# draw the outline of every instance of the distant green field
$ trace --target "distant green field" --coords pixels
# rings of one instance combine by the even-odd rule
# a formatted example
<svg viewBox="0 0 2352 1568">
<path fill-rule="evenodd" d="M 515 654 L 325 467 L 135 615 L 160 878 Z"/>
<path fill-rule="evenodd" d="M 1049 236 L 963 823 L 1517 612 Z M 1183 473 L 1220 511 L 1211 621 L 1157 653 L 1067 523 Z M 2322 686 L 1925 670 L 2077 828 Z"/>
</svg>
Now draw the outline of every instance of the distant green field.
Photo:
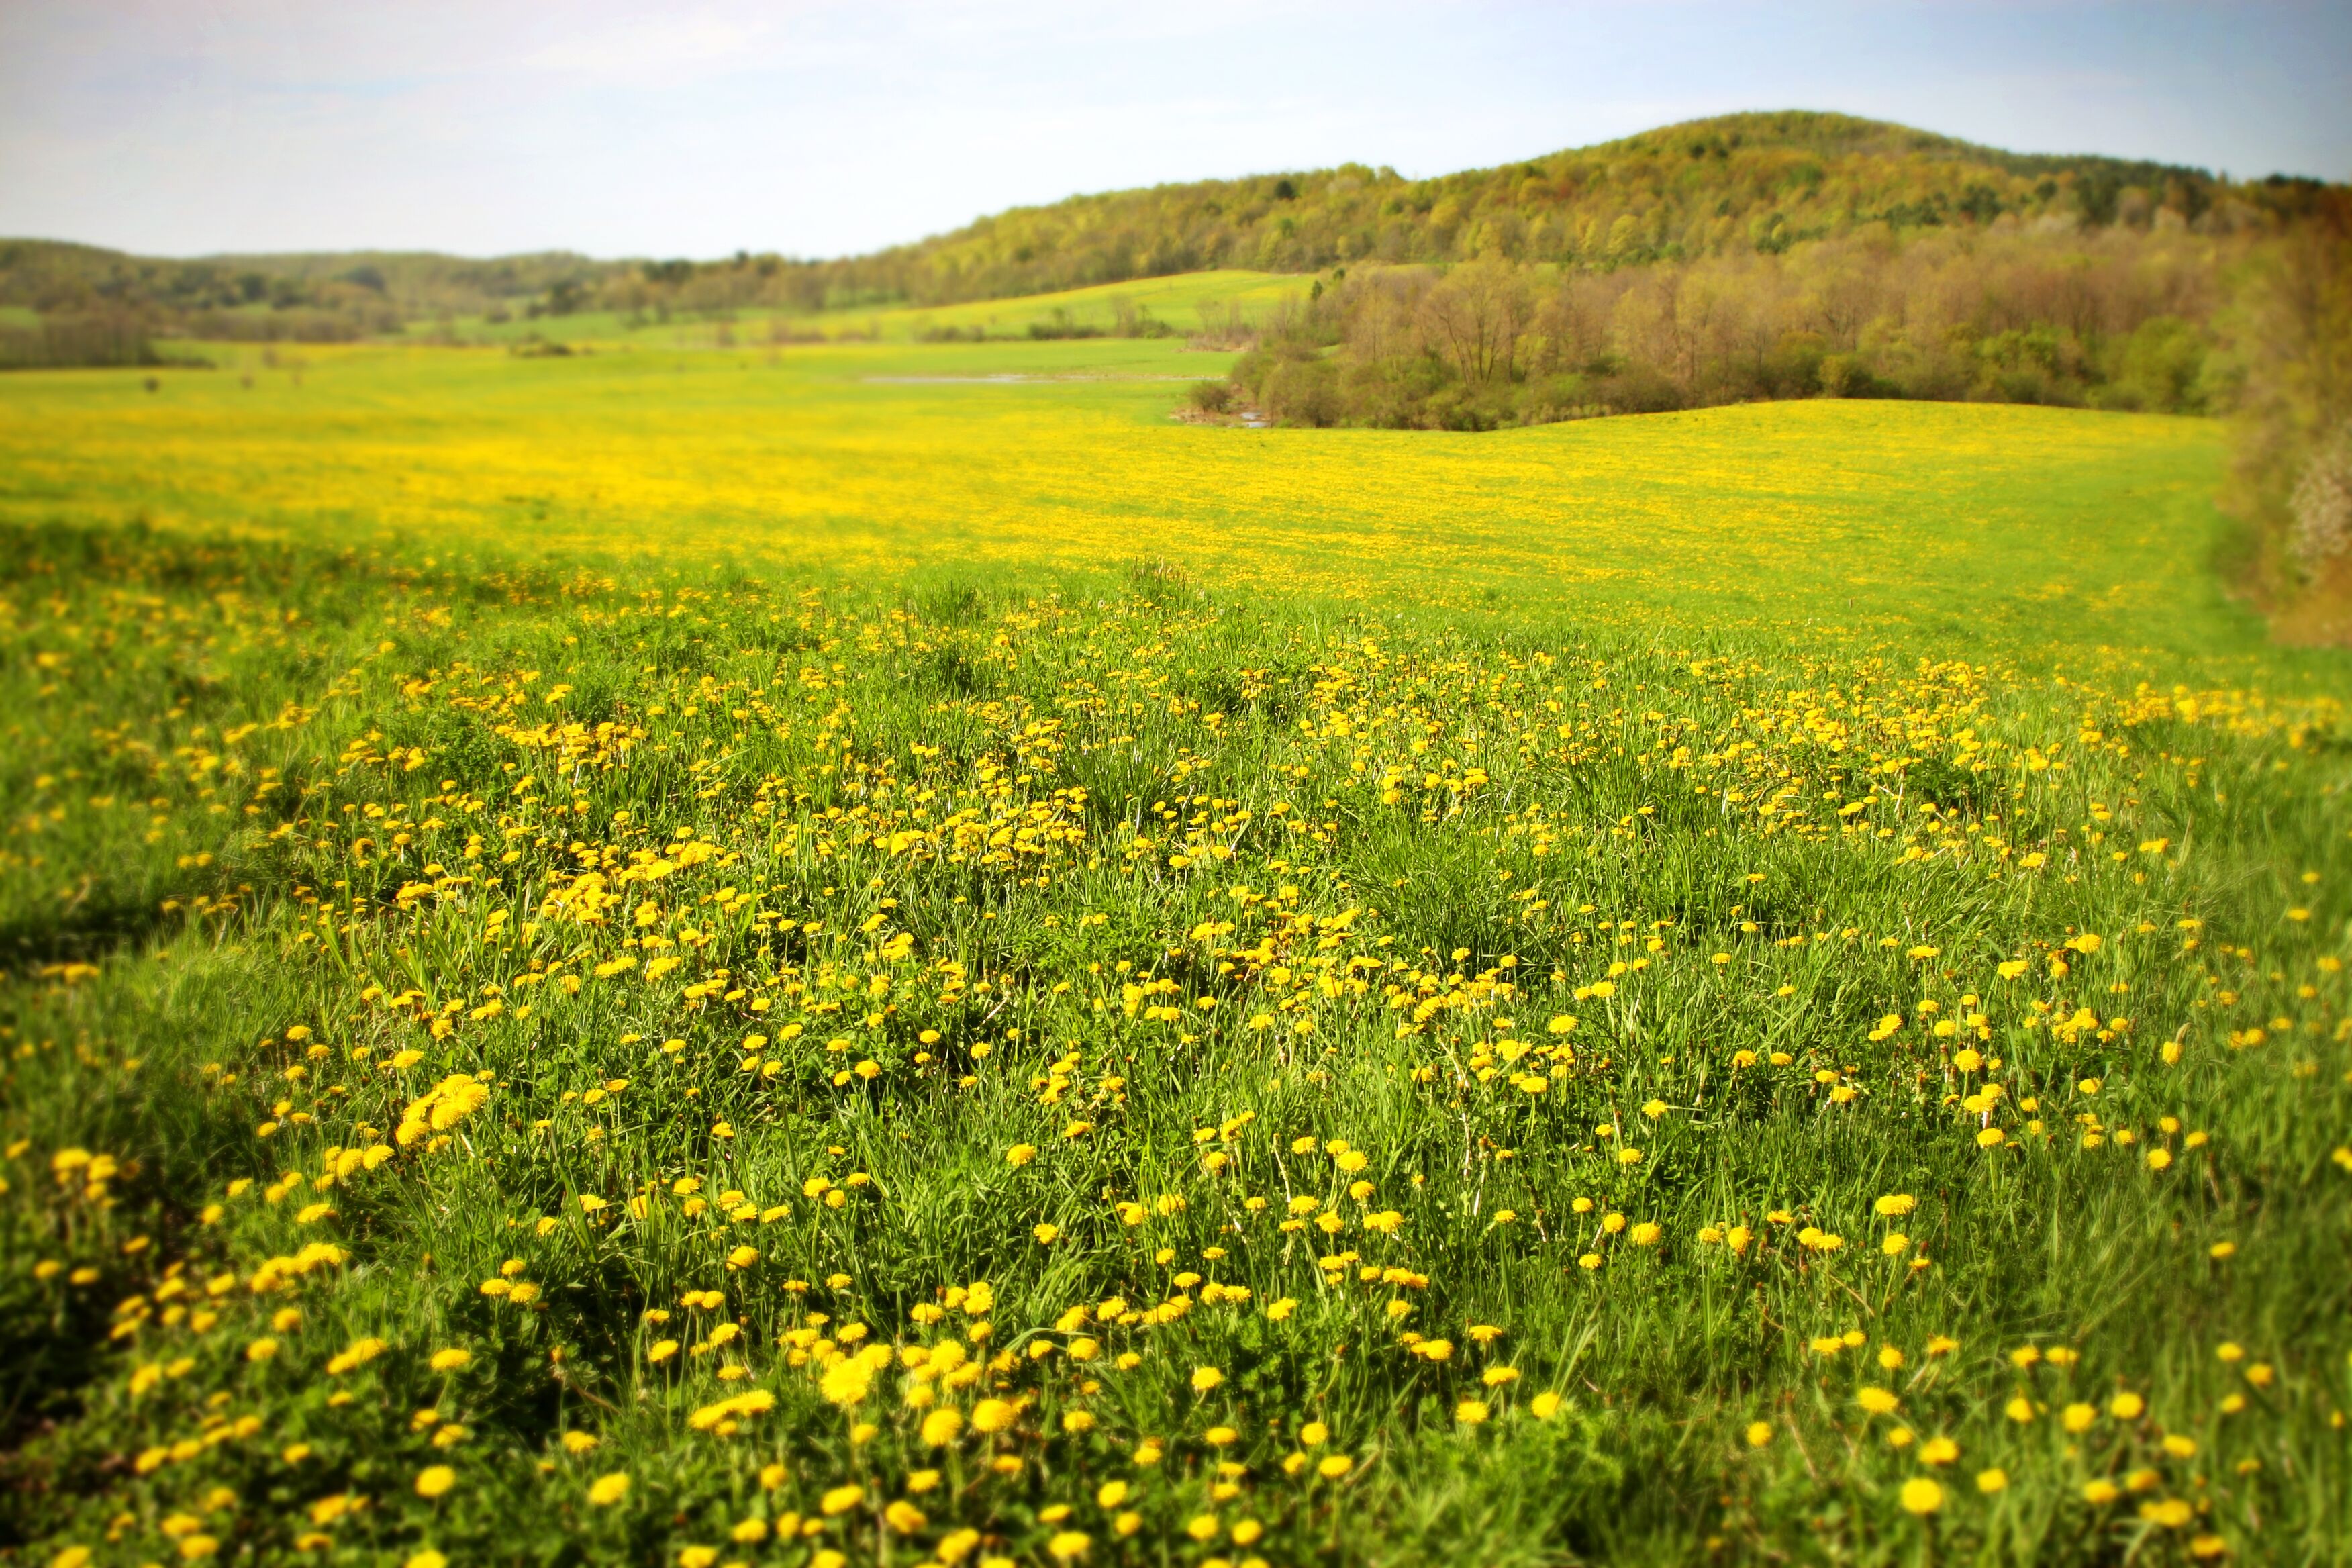
<svg viewBox="0 0 2352 1568">
<path fill-rule="evenodd" d="M 1146 337 L 1163 331 L 1181 336 L 1199 332 L 1206 318 L 1220 323 L 1260 320 L 1287 300 L 1302 299 L 1313 281 L 1303 276 L 1232 269 L 1146 279 L 1046 294 L 929 308 L 894 306 L 809 312 L 763 309 L 656 313 L 599 310 L 535 317 L 518 312 L 496 321 L 478 316 L 451 318 L 446 329 L 425 321 L 413 324 L 410 335 L 425 342 L 445 330 L 461 342 L 498 344 L 541 342 L 656 350 L 762 349 L 814 338 L 908 344 L 940 331 L 1025 340 L 1033 323 L 1108 335 L 1140 325 Z M 41 315 L 28 307 L 0 306 L 0 325 L 37 326 Z M 272 314 L 265 305 L 236 311 L 265 326 Z M 304 345 L 283 344 L 282 353 L 301 353 Z"/>
<path fill-rule="evenodd" d="M 754 347 L 812 335 L 908 343 L 936 331 L 979 331 L 992 337 L 1025 337 L 1033 323 L 1091 328 L 1105 335 L 1119 329 L 1123 307 L 1138 323 L 1148 318 L 1181 336 L 1201 331 L 1204 309 L 1223 321 L 1237 311 L 1245 319 L 1260 319 L 1286 300 L 1303 298 L 1312 281 L 1306 277 L 1244 270 L 1222 270 L 1133 280 L 1060 292 L 946 306 L 845 309 L 811 314 L 761 310 L 677 315 L 666 320 L 625 312 L 595 311 L 533 319 L 518 316 L 501 323 L 467 317 L 455 323 L 459 337 L 501 342 L 540 339 L 570 343 L 625 344 L 648 348 Z"/>
<path fill-rule="evenodd" d="M 216 369 L 0 376 L 0 1561 L 70 1568 L 218 1562 L 406 1568 L 1276 1568 L 1276 1564 L 2344 1564 L 2352 1537 L 2352 679 L 2342 654 L 2277 652 L 2219 582 L 2221 432 L 2209 422 L 2009 406 L 1810 401 L 1469 435 L 1210 427 L 1176 419 L 1184 383 L 1227 364 L 1173 338 L 920 344 L 910 315 L 869 342 L 749 346 L 569 322 L 565 358 L 463 347 L 215 348 Z"/>
</svg>

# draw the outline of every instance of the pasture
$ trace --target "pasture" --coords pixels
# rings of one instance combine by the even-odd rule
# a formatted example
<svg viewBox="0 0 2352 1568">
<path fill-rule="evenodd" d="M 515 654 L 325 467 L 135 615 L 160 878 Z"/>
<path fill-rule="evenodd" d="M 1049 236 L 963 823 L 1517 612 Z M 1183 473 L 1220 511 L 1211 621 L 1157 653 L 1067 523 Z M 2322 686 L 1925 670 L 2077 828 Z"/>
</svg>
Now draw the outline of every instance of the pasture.
<svg viewBox="0 0 2352 1568">
<path fill-rule="evenodd" d="M 1486 434 L 1214 429 L 1170 420 L 1186 381 L 1223 373 L 1231 358 L 1159 339 L 972 344 L 824 344 L 751 352 L 618 347 L 568 359 L 516 359 L 498 351 L 383 347 L 221 351 L 221 370 L 113 374 L 27 374 L 0 387 L 0 518 L 121 522 L 491 558 L 597 560 L 645 571 L 711 563 L 864 578 L 941 566 L 1020 576 L 1164 563 L 1217 586 L 1358 605 L 1394 600 L 1516 616 L 1786 631 L 1873 645 L 1892 637 L 2012 650 L 2204 658 L 2261 649 L 2260 623 L 2226 602 L 2215 574 L 2220 432 L 2210 421 L 2009 406 L 1809 402 L 1597 421 Z"/>
<path fill-rule="evenodd" d="M 210 372 L 31 374 L 0 380 L 0 1120 L 1 1542 L 26 1563 L 931 1564 L 1686 1562 L 2343 1562 L 2347 1551 L 2352 1061 L 2345 1003 L 2347 742 L 2341 657 L 2279 652 L 2220 588 L 2219 432 L 2203 421 L 2013 407 L 1809 402 L 1464 436 L 1205 427 L 1171 419 L 1185 383 L 1227 363 L 1171 339 L 665 346 L 614 337 L 563 359 L 387 345 L 222 354 Z"/>
</svg>

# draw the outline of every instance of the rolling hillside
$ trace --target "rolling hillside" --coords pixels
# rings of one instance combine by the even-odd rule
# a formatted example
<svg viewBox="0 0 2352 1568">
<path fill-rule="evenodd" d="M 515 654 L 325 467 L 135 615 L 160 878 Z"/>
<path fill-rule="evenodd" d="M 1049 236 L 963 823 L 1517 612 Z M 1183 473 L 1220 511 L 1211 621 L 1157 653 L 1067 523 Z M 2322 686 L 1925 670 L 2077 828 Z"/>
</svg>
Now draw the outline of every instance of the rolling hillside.
<svg viewBox="0 0 2352 1568">
<path fill-rule="evenodd" d="M 1305 272 L 1362 258 L 1387 262 L 1461 260 L 1495 249 L 1510 258 L 1603 268 L 1748 249 L 1769 252 L 1879 222 L 1898 228 L 2051 219 L 2085 226 L 2168 222 L 2225 229 L 2265 226 L 2301 209 L 2317 183 L 2284 179 L 2233 184 L 2203 171 L 2104 158 L 2019 155 L 1893 124 L 1828 113 L 1783 111 L 1718 116 L 1517 163 L 1420 181 L 1361 165 L 1112 193 L 1008 212 L 909 247 L 831 266 L 838 288 L 900 292 L 918 301 L 983 298 L 1220 266 Z"/>
<path fill-rule="evenodd" d="M 416 252 L 235 256 L 166 261 L 56 241 L 0 241 L 0 304 L 54 313 L 125 310 L 226 336 L 354 336 L 445 315 L 564 313 L 592 308 L 650 311 L 957 303 L 1215 268 L 1307 272 L 1360 260 L 1444 262 L 1488 253 L 1596 270 L 1788 247 L 1883 224 L 1895 231 L 1967 226 L 2180 227 L 2221 234 L 2273 228 L 2308 208 L 2328 187 L 2285 176 L 2237 184 L 2200 170 L 2096 157 L 2015 154 L 1882 121 L 1795 110 L 1720 116 L 1506 165 L 1421 180 L 1356 165 L 1097 194 L 982 217 L 963 228 L 866 257 L 815 262 L 749 253 L 714 261 L 594 260 L 562 251 L 480 261 Z M 303 323 L 304 331 L 270 331 L 271 318 Z"/>
</svg>

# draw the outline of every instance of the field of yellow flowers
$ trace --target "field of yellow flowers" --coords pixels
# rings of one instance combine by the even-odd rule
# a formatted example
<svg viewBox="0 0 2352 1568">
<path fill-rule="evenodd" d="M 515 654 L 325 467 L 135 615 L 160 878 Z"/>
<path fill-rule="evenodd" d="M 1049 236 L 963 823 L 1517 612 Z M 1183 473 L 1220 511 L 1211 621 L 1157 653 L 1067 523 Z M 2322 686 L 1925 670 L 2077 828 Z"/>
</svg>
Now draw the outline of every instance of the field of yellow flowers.
<svg viewBox="0 0 2352 1568">
<path fill-rule="evenodd" d="M 857 582 L 948 566 L 1034 583 L 1131 566 L 1175 565 L 1212 587 L 1396 608 L 1397 602 L 1628 626 L 1658 624 L 1874 647 L 1894 635 L 1931 649 L 1992 642 L 2020 650 L 2252 652 L 2261 628 L 2224 601 L 2210 560 L 2226 543 L 2213 504 L 2222 443 L 2213 421 L 2003 405 L 1808 401 L 1468 434 L 1215 428 L 1171 419 L 1188 379 L 1223 374 L 1234 355 L 1189 351 L 1175 340 L 956 344 L 836 343 L 729 352 L 591 343 L 566 359 L 387 345 L 270 350 L 224 345 L 214 371 L 26 374 L 0 382 L 0 522 L 139 523 L 184 531 L 349 544 L 443 563 L 480 549 L 640 573 L 728 560 L 754 572 Z"/>
<path fill-rule="evenodd" d="M 17 390 L 0 500 L 0 1559 L 36 1564 L 646 1563 L 677 1568 L 1246 1568 L 1362 1562 L 2338 1563 L 2352 1555 L 2352 1032 L 2345 997 L 2352 743 L 2339 666 L 2265 655 L 2184 552 L 2213 447 L 2202 426 L 2035 411 L 1800 405 L 1461 439 L 1167 427 L 1165 385 L 930 386 L 803 388 L 722 426 L 742 462 L 595 458 L 594 430 L 691 424 L 621 378 L 579 390 L 585 485 L 646 486 L 494 549 L 449 497 L 471 460 L 491 499 L 563 449 L 483 392 L 475 454 L 434 406 L 254 419 L 226 378 L 184 408 L 121 376 Z M 1117 436 L 1102 465 L 1023 474 L 1017 421 Z M 950 497 L 1064 494 L 1066 510 L 941 519 Z M 980 468 L 902 472 L 919 440 Z M 761 462 L 794 468 L 761 521 Z M 1146 539 L 1134 516 L 1201 507 Z"/>
</svg>

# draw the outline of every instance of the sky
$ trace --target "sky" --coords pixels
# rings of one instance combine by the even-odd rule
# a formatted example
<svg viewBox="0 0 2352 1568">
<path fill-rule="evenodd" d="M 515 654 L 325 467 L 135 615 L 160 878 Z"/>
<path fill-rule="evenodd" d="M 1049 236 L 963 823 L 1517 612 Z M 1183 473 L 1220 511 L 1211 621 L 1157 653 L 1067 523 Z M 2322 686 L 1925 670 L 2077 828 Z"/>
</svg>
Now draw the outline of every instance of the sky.
<svg viewBox="0 0 2352 1568">
<path fill-rule="evenodd" d="M 983 214 L 1087 191 L 1357 162 L 1423 176 L 1529 157 L 1692 118 L 1745 109 L 1821 108 L 1899 121 L 2017 151 L 2102 153 L 2255 175 L 2277 172 L 2352 178 L 2352 4 L 2068 4 L 2054 0 L 1908 0 L 1773 5 L 1644 0 L 1540 5 L 1433 1 L 1186 0 L 1181 3 L 732 0 L 667 5 L 570 0 L 0 0 L 0 236 L 78 239 L 153 255 L 376 247 L 487 255 L 564 247 L 601 257 L 852 254 L 949 229 Z"/>
</svg>

